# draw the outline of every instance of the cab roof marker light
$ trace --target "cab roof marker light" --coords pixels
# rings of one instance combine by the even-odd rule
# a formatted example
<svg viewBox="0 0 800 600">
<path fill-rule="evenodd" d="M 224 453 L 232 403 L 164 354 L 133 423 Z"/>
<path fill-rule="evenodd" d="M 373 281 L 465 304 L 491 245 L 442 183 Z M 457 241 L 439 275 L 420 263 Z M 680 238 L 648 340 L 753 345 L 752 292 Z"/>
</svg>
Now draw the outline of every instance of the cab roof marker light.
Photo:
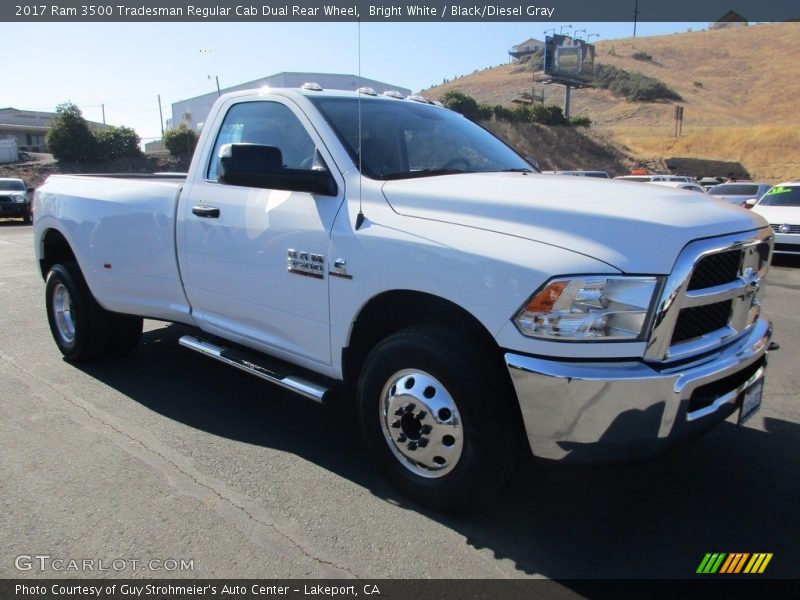
<svg viewBox="0 0 800 600">
<path fill-rule="evenodd" d="M 430 102 L 430 103 L 438 107 L 442 107 L 443 108 L 444 106 L 441 102 L 437 100 L 434 100 Z"/>
<path fill-rule="evenodd" d="M 363 94 L 371 96 L 377 96 L 377 92 L 372 88 L 370 87 L 361 87 L 356 90 L 356 93 Z"/>
<path fill-rule="evenodd" d="M 311 91 L 315 91 L 319 92 L 323 91 L 323 89 L 318 83 L 314 82 L 305 82 L 301 87 L 301 89 Z"/>
<path fill-rule="evenodd" d="M 406 98 L 408 100 L 428 104 L 429 102 L 427 99 L 420 95 L 411 95 Z"/>
<path fill-rule="evenodd" d="M 397 99 L 402 99 L 404 98 L 403 94 L 398 91 L 394 90 L 390 90 L 383 92 L 383 96 L 392 98 Z"/>
</svg>

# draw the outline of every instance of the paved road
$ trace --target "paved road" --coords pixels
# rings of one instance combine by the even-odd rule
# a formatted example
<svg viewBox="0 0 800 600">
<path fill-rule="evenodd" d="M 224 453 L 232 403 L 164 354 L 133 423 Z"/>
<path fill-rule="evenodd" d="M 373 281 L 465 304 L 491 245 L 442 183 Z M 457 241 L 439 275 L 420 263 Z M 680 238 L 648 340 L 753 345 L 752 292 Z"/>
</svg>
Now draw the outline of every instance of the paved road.
<svg viewBox="0 0 800 600">
<path fill-rule="evenodd" d="M 106 359 L 82 367 L 63 362 L 51 339 L 44 314 L 43 285 L 34 264 L 30 227 L 0 221 L 0 544 L 0 577 L 85 576 L 304 577 L 505 577 L 691 577 L 705 552 L 774 552 L 768 574 L 800 577 L 800 486 L 797 467 L 800 454 L 800 360 L 800 264 L 773 267 L 765 300 L 783 349 L 772 354 L 762 410 L 743 429 L 727 424 L 658 460 L 630 465 L 564 469 L 535 463 L 523 470 L 499 501 L 481 512 L 467 516 L 447 516 L 415 506 L 393 492 L 373 471 L 361 445 L 354 417 L 345 410 L 319 407 L 177 346 L 178 328 L 148 321 L 142 345 L 131 359 Z M 47 555 L 56 558 L 102 560 L 107 569 L 115 558 L 122 571 L 41 572 L 38 562 L 20 559 L 21 572 L 14 565 L 19 555 Z M 193 560 L 190 572 L 158 570 L 159 565 L 130 564 L 130 560 Z"/>
</svg>

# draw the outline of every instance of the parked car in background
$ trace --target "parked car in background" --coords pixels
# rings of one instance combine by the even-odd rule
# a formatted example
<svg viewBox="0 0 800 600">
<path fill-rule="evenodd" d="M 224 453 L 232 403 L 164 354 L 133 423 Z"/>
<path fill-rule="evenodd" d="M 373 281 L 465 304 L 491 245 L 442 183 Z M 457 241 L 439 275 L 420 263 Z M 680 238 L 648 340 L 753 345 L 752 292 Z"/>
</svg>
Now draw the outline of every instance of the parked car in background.
<svg viewBox="0 0 800 600">
<path fill-rule="evenodd" d="M 703 177 L 698 180 L 698 182 L 706 191 L 715 186 L 723 183 L 726 181 L 720 177 Z"/>
<path fill-rule="evenodd" d="M 649 183 L 666 187 L 670 187 L 675 189 L 679 189 L 696 192 L 700 193 L 705 194 L 706 192 L 703 187 L 696 183 L 679 181 L 654 181 Z"/>
<path fill-rule="evenodd" d="M 708 193 L 719 198 L 738 205 L 744 206 L 747 200 L 760 198 L 772 187 L 771 184 L 763 182 L 742 181 L 725 183 L 715 186 L 708 190 Z"/>
<path fill-rule="evenodd" d="M 29 194 L 33 189 L 28 187 L 22 179 L 10 178 L 0 178 L 0 217 L 11 217 L 22 218 L 24 223 L 29 224 L 32 222 L 32 207 Z"/>
<path fill-rule="evenodd" d="M 688 183 L 696 181 L 691 176 L 682 176 L 666 174 L 651 174 L 649 175 L 636 175 L 618 176 L 613 179 L 616 179 L 647 183 L 651 182 L 686 182 Z"/>
<path fill-rule="evenodd" d="M 609 174 L 605 171 L 585 170 L 569 170 L 565 171 L 557 170 L 552 171 L 545 171 L 544 173 L 550 174 L 567 175 L 590 177 L 601 178 L 610 178 Z"/>
<path fill-rule="evenodd" d="M 800 255 L 800 180 L 776 185 L 760 198 L 753 208 L 754 212 L 765 218 L 776 235 L 774 253 Z"/>
</svg>

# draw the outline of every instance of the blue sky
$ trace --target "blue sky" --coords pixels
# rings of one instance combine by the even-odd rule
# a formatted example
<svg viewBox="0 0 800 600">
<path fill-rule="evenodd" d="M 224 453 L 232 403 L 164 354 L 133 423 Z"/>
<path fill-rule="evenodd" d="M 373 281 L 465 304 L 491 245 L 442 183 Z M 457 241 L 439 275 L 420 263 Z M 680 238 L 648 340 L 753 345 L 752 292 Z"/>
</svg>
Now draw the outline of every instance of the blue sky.
<svg viewBox="0 0 800 600">
<path fill-rule="evenodd" d="M 350 73 L 358 72 L 358 25 L 354 23 L 1 23 L 0 27 L 5 47 L 14 49 L 6 56 L 2 70 L 5 82 L 0 91 L 0 107 L 50 111 L 65 100 L 77 103 L 89 120 L 102 121 L 101 105 L 105 103 L 106 123 L 133 127 L 145 141 L 160 137 L 157 95 L 161 94 L 164 118 L 171 116 L 171 103 L 215 90 L 215 74 L 223 88 L 284 71 L 306 71 Z M 631 36 L 632 23 L 362 23 L 361 27 L 361 75 L 418 91 L 453 77 L 507 62 L 509 47 L 530 37 L 543 38 L 545 30 L 553 27 L 566 32 L 583 29 L 600 35 L 600 41 Z M 637 36 L 666 34 L 706 28 L 707 23 L 638 23 Z"/>
</svg>

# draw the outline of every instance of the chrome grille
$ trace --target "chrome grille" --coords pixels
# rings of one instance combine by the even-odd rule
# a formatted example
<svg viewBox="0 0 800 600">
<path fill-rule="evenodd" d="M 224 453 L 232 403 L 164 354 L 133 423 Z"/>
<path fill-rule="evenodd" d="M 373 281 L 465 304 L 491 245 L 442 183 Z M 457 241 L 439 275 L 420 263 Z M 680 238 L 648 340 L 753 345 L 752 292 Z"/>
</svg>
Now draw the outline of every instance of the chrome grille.
<svg viewBox="0 0 800 600">
<path fill-rule="evenodd" d="M 781 232 L 780 229 L 783 225 L 781 224 L 771 224 L 770 226 L 775 233 L 781 233 L 800 234 L 800 225 L 796 225 L 788 224 L 789 230 L 785 232 Z"/>
<path fill-rule="evenodd" d="M 671 340 L 672 345 L 688 340 L 694 339 L 727 326 L 731 318 L 732 302 L 729 300 L 708 305 L 685 308 L 680 311 Z"/>
<path fill-rule="evenodd" d="M 764 278 L 768 269 L 774 238 L 770 230 L 764 229 L 754 233 L 734 235 L 697 241 L 689 244 L 681 253 L 669 278 L 658 304 L 646 353 L 648 359 L 659 361 L 677 360 L 712 350 L 742 334 L 754 324 L 760 312 L 759 302 Z"/>
<path fill-rule="evenodd" d="M 694 290 L 708 288 L 727 283 L 736 279 L 739 273 L 742 259 L 742 250 L 733 250 L 706 256 L 700 259 L 694 269 L 689 285 L 688 290 Z"/>
</svg>

